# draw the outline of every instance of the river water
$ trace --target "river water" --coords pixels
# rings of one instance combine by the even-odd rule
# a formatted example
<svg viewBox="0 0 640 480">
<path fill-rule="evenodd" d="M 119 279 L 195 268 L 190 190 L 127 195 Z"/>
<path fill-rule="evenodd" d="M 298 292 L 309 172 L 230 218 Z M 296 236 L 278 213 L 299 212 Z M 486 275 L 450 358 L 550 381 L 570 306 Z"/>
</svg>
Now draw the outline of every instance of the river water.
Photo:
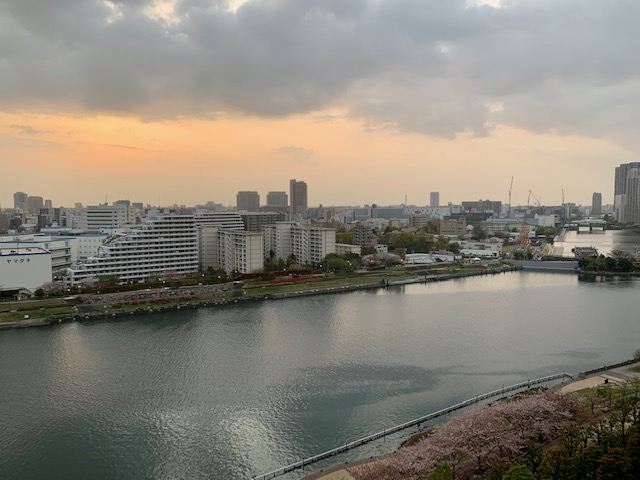
<svg viewBox="0 0 640 480">
<path fill-rule="evenodd" d="M 555 241 L 554 246 L 555 250 L 559 255 L 574 258 L 572 250 L 576 246 L 581 247 L 596 247 L 599 254 L 608 255 L 614 250 L 620 250 L 635 254 L 636 249 L 640 249 L 640 234 L 631 230 L 622 230 L 618 231 L 612 230 L 607 230 L 599 233 L 579 233 L 576 231 L 568 231 L 565 235 L 563 241 Z"/>
<path fill-rule="evenodd" d="M 510 273 L 362 292 L 273 301 L 230 307 L 0 332 L 0 479 L 249 478 L 501 386 L 561 371 L 575 373 L 629 358 L 640 345 L 640 279 L 611 279 L 587 283 L 570 274 Z"/>
</svg>

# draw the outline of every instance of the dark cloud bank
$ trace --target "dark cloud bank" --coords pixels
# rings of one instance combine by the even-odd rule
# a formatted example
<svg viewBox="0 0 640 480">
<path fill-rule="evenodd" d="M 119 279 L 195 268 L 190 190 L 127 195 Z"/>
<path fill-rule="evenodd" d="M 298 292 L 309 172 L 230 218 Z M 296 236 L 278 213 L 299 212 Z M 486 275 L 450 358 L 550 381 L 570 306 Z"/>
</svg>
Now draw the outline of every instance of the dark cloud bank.
<svg viewBox="0 0 640 480">
<path fill-rule="evenodd" d="M 504 0 L 501 7 L 469 6 L 463 0 L 250 0 L 233 13 L 223 1 L 177 0 L 170 17 L 150 16 L 148 0 L 1 0 L 0 5 L 0 110 L 127 114 L 156 119 L 195 116 L 209 117 L 225 113 L 278 117 L 340 106 L 371 128 L 385 128 L 448 137 L 464 131 L 483 136 L 497 123 L 510 123 L 530 130 L 625 138 L 636 132 L 640 118 L 640 65 L 639 2 L 634 0 Z"/>
</svg>

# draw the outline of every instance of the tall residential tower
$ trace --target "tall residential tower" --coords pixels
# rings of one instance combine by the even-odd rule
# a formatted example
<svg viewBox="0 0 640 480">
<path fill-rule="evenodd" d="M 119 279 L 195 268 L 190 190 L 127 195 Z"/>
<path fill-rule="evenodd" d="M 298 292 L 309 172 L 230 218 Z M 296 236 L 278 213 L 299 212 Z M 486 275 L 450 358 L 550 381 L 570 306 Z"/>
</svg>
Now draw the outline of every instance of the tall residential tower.
<svg viewBox="0 0 640 480">
<path fill-rule="evenodd" d="M 292 179 L 290 181 L 290 209 L 289 211 L 291 220 L 304 214 L 308 208 L 307 199 L 307 186 L 306 182 Z"/>
</svg>

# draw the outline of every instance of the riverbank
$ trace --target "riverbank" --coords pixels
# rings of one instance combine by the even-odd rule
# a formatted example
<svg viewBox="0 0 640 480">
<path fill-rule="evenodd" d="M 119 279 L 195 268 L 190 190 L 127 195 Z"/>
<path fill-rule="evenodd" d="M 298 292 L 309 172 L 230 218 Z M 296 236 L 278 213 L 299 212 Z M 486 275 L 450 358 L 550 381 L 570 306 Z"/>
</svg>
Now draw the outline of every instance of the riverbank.
<svg viewBox="0 0 640 480">
<path fill-rule="evenodd" d="M 566 395 L 608 385 L 621 385 L 631 380 L 640 378 L 640 361 L 636 360 L 630 360 L 606 367 L 608 366 L 604 366 L 587 372 L 581 372 L 574 380 L 566 381 L 550 390 Z M 356 480 L 349 472 L 349 469 L 363 465 L 378 462 L 394 454 L 386 454 L 376 457 L 363 459 L 348 463 L 348 464 L 336 465 L 325 470 L 303 477 L 303 480 Z M 411 442 L 412 438 L 425 435 L 420 433 L 407 438 L 403 443 Z"/>
<path fill-rule="evenodd" d="M 157 289 L 99 295 L 95 294 L 86 294 L 68 299 L 67 309 L 70 313 L 31 318 L 32 314 L 24 315 L 28 318 L 0 321 L 0 329 L 7 329 L 46 326 L 72 322 L 113 319 L 136 315 L 164 313 L 186 309 L 226 307 L 249 302 L 277 300 L 307 296 L 333 294 L 357 291 L 380 289 L 410 284 L 435 282 L 467 277 L 494 275 L 521 270 L 520 266 L 504 266 L 439 272 L 435 270 L 419 269 L 400 274 L 384 271 L 366 275 L 324 279 L 293 284 L 274 286 L 261 286 L 232 284 L 192 286 L 175 289 Z M 32 311 L 39 313 L 44 307 L 38 309 L 36 304 Z M 14 316 L 21 312 L 13 311 Z"/>
</svg>

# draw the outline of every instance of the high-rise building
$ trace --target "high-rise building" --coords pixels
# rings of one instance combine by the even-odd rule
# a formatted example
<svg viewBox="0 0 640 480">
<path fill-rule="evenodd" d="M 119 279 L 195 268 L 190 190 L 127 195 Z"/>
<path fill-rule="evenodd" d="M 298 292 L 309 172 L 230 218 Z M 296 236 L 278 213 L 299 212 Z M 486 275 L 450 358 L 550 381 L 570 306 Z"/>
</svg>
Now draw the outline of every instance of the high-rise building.
<svg viewBox="0 0 640 480">
<path fill-rule="evenodd" d="M 290 181 L 290 194 L 289 198 L 290 202 L 290 219 L 293 219 L 297 216 L 302 216 L 306 211 L 308 207 L 307 200 L 307 186 L 306 182 L 292 179 Z"/>
<path fill-rule="evenodd" d="M 357 245 L 363 248 L 370 245 L 374 245 L 378 242 L 376 236 L 373 232 L 371 225 L 361 222 L 357 222 L 352 229 L 352 244 Z"/>
<path fill-rule="evenodd" d="M 601 215 L 602 213 L 602 194 L 597 192 L 594 192 L 592 196 L 592 205 L 591 214 L 594 215 Z"/>
<path fill-rule="evenodd" d="M 439 207 L 439 192 L 430 192 L 430 207 Z"/>
<path fill-rule="evenodd" d="M 640 162 L 633 162 L 626 164 L 622 164 L 615 169 L 614 210 L 616 220 L 622 223 L 640 223 Z"/>
<path fill-rule="evenodd" d="M 272 191 L 267 193 L 267 206 L 272 207 L 288 207 L 288 197 L 286 192 L 280 191 Z"/>
<path fill-rule="evenodd" d="M 237 202 L 236 201 L 237 210 L 240 211 L 255 212 L 259 211 L 260 204 L 260 200 L 258 192 L 254 191 L 239 191 L 236 198 Z"/>
<path fill-rule="evenodd" d="M 28 194 L 23 192 L 15 192 L 14 195 L 14 208 L 20 210 L 24 212 L 28 211 Z"/>
<path fill-rule="evenodd" d="M 44 207 L 47 208 L 53 208 L 52 200 L 48 199 L 47 198 L 44 202 Z"/>
<path fill-rule="evenodd" d="M 40 209 L 44 207 L 44 201 L 43 197 L 39 196 L 29 196 L 27 200 L 29 212 L 33 214 L 35 214 L 39 213 Z"/>
</svg>

